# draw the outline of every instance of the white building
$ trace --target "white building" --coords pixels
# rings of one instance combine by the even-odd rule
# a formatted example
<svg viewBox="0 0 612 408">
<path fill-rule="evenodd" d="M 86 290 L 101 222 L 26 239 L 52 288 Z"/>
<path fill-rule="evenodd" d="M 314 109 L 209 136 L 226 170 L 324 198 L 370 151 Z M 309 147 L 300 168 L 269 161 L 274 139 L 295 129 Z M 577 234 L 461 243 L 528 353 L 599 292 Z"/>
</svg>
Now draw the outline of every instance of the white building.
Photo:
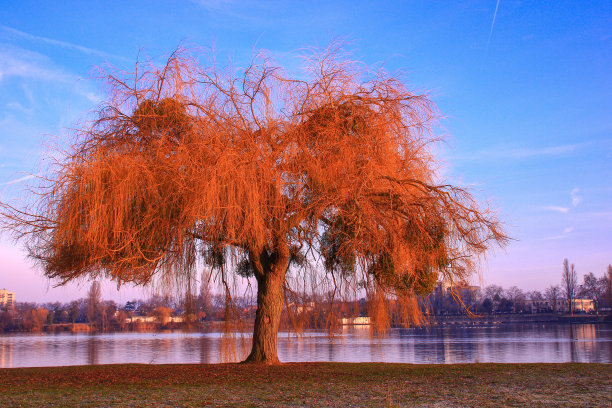
<svg viewBox="0 0 612 408">
<path fill-rule="evenodd" d="M 9 292 L 8 290 L 4 289 L 0 289 L 0 307 L 13 308 L 15 304 L 15 297 L 13 292 Z"/>
<path fill-rule="evenodd" d="M 594 310 L 594 301 L 591 299 L 572 299 L 573 311 L 574 313 L 578 312 L 579 313 L 592 313 Z M 559 299 L 557 303 L 557 310 L 563 313 L 570 313 L 569 309 L 567 299 Z"/>
<path fill-rule="evenodd" d="M 572 302 L 574 311 L 589 313 L 595 312 L 594 311 L 594 301 L 591 299 L 573 299 Z"/>
<path fill-rule="evenodd" d="M 357 325 L 362 326 L 360 325 L 365 325 L 369 326 L 371 323 L 371 318 L 366 316 L 359 316 L 361 317 L 343 318 L 342 319 L 342 325 Z"/>
</svg>

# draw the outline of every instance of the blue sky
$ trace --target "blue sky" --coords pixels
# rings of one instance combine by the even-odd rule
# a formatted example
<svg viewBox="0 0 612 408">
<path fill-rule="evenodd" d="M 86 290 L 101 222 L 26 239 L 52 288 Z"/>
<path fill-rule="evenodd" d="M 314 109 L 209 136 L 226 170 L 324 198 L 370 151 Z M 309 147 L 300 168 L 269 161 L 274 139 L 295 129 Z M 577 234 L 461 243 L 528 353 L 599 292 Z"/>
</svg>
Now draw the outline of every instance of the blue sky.
<svg viewBox="0 0 612 408">
<path fill-rule="evenodd" d="M 454 183 L 471 187 L 479 198 L 497 209 L 514 241 L 504 250 L 489 256 L 482 273 L 482 283 L 541 290 L 559 282 L 563 257 L 574 263 L 580 275 L 590 272 L 601 275 L 612 260 L 612 5 L 607 1 L 418 1 L 384 2 L 146 1 L 73 1 L 53 2 L 0 0 L 0 199 L 23 197 L 28 175 L 37 173 L 50 145 L 65 144 L 66 129 L 87 115 L 103 97 L 102 84 L 91 77 L 95 67 L 106 64 L 130 70 L 140 53 L 159 58 L 181 44 L 214 45 L 218 55 L 241 65 L 247 62 L 254 48 L 268 50 L 282 63 L 297 69 L 300 49 L 311 46 L 325 47 L 332 39 L 347 38 L 355 58 L 369 65 L 384 64 L 388 71 L 405 71 L 409 87 L 429 93 L 445 116 L 438 131 L 447 138 L 438 151 L 445 163 L 441 172 Z M 40 301 L 63 300 L 85 296 L 87 283 L 54 289 L 25 257 L 23 251 L 5 236 L 0 243 L 0 286 L 16 291 L 17 300 Z M 142 293 L 128 288 L 118 293 L 108 284 L 103 295 L 122 301 Z"/>
</svg>

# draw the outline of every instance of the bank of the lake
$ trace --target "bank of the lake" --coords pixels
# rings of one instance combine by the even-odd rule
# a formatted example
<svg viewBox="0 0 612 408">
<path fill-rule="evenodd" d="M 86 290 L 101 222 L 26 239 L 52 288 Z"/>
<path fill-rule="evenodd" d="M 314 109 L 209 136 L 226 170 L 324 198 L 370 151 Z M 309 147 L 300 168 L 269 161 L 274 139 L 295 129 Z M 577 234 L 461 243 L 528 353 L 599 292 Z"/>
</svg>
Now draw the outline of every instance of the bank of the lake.
<svg viewBox="0 0 612 408">
<path fill-rule="evenodd" d="M 374 363 L 290 363 L 274 366 L 227 364 L 144 365 L 141 364 L 0 369 L 0 406 L 41 407 L 64 407 L 68 406 L 91 407 L 107 406 L 120 407 L 177 407 L 225 406 L 258 407 L 426 407 L 525 407 L 604 407 L 610 405 L 612 392 L 612 366 L 608 364 L 487 364 L 421 365 Z"/>
</svg>

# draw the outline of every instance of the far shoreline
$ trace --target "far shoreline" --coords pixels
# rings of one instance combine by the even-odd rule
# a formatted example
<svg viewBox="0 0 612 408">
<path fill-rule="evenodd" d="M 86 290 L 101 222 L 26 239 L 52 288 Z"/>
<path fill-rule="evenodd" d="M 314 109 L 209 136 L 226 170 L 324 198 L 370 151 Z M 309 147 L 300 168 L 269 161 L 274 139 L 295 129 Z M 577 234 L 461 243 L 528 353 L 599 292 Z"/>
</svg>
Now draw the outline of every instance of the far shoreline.
<svg viewBox="0 0 612 408">
<path fill-rule="evenodd" d="M 490 327 L 520 324 L 557 324 L 561 325 L 588 324 L 612 324 L 612 315 L 576 314 L 572 316 L 551 313 L 531 314 L 504 314 L 500 313 L 488 315 L 445 315 L 425 316 L 427 322 L 421 326 L 397 327 L 392 327 L 388 329 L 422 329 L 448 327 Z M 0 331 L 0 336 L 5 334 L 78 333 L 100 334 L 123 333 L 154 333 L 174 331 L 197 332 L 228 332 L 226 322 L 221 320 L 219 321 L 206 321 L 188 326 L 178 323 L 163 325 L 156 323 L 144 323 L 134 324 L 123 329 L 113 328 L 102 331 L 92 327 L 87 323 L 68 323 L 44 325 L 42 330 L 34 331 L 20 330 Z M 229 332 L 244 331 L 252 331 L 254 320 L 249 318 L 241 321 L 231 322 Z M 336 326 L 336 331 L 348 328 L 356 328 L 369 329 L 369 324 L 341 324 Z M 295 332 L 296 328 L 286 325 L 280 328 L 280 332 Z M 312 331 L 310 330 L 328 330 L 324 328 L 315 328 L 303 327 L 299 330 Z"/>
</svg>

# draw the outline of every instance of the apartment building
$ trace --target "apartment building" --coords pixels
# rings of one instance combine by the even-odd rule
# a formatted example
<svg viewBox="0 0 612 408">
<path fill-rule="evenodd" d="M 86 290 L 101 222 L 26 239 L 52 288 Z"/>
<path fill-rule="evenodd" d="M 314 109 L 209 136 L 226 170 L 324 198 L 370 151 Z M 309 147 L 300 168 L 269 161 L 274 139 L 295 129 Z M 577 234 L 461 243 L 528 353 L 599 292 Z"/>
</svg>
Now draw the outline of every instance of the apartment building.
<svg viewBox="0 0 612 408">
<path fill-rule="evenodd" d="M 15 304 L 15 297 L 13 292 L 9 292 L 8 290 L 4 289 L 0 289 L 0 307 L 3 308 L 13 308 Z"/>
</svg>

